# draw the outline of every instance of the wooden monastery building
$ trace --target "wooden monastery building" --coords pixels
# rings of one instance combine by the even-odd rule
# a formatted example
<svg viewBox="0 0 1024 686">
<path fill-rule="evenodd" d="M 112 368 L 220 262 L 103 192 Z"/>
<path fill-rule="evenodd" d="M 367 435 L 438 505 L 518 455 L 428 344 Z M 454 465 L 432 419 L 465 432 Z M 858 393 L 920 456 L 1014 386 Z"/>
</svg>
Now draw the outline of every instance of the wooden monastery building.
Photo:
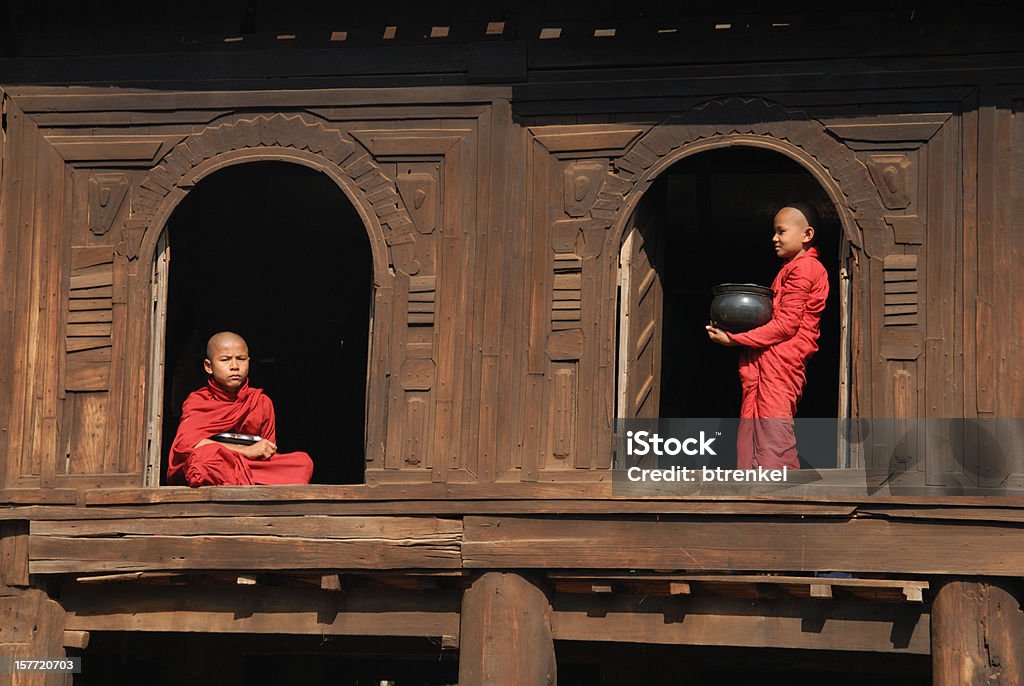
<svg viewBox="0 0 1024 686">
<path fill-rule="evenodd" d="M 60 12 L 45 3 L 4 4 L 0 32 L 0 658 L 81 657 L 81 674 L 3 672 L 0 684 L 515 684 L 1024 684 L 1024 458 L 983 427 L 1024 418 L 1024 29 L 1014 3 L 862 1 L 834 10 L 815 2 L 352 3 L 297 18 L 285 2 L 166 4 L 156 16 L 124 2 Z M 728 281 L 770 283 L 778 267 L 770 242 L 774 211 L 796 198 L 816 205 L 820 251 L 832 285 L 800 417 L 905 424 L 954 419 L 963 426 L 952 446 L 916 429 L 894 459 L 858 444 L 818 453 L 787 487 L 624 488 L 617 478 L 616 419 L 737 416 L 736 350 L 711 345 L 704 330 L 712 285 Z M 184 396 L 201 385 L 205 339 L 223 328 L 244 334 L 252 354 L 252 381 L 275 400 L 282 449 L 309 451 L 316 464 L 310 486 L 169 487 L 163 476 Z"/>
</svg>

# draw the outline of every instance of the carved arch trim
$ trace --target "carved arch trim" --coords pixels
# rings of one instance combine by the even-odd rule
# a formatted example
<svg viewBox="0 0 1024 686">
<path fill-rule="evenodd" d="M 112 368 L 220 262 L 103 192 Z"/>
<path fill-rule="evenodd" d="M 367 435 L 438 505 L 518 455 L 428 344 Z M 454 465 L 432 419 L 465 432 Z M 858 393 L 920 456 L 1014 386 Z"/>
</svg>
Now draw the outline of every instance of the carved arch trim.
<svg viewBox="0 0 1024 686">
<path fill-rule="evenodd" d="M 317 169 L 329 175 L 352 202 L 367 231 L 373 256 L 375 285 L 382 285 L 391 267 L 410 274 L 418 273 L 419 266 L 414 259 L 416 237 L 412 220 L 399 194 L 395 181 L 387 176 L 365 148 L 341 132 L 300 115 L 275 114 L 236 120 L 203 130 L 176 145 L 140 183 L 133 194 L 130 215 L 123 228 L 117 253 L 133 262 L 133 271 L 141 264 L 150 264 L 158 240 L 172 211 L 195 183 L 218 169 L 246 162 L 273 160 L 287 161 Z"/>
<path fill-rule="evenodd" d="M 883 216 L 884 209 L 867 167 L 856 158 L 855 153 L 828 133 L 824 126 L 804 114 L 761 99 L 730 98 L 708 102 L 677 117 L 671 117 L 656 125 L 636 142 L 624 156 L 614 160 L 614 170 L 597 200 L 617 207 L 609 238 L 609 244 L 617 246 L 629 216 L 643 194 L 663 171 L 685 157 L 714 148 L 743 145 L 774 150 L 797 161 L 819 181 L 837 207 L 846 237 L 852 246 L 862 249 L 869 257 L 883 254 L 886 226 Z"/>
</svg>

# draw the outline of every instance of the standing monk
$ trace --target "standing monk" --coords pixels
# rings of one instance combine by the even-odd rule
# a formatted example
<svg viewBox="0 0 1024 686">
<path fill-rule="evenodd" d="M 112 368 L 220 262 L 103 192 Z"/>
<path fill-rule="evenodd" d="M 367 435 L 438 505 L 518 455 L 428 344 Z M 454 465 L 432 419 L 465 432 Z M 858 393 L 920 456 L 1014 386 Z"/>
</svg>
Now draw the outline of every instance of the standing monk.
<svg viewBox="0 0 1024 686">
<path fill-rule="evenodd" d="M 742 388 L 739 434 L 737 441 L 738 468 L 800 469 L 793 424 L 797 403 L 801 396 L 806 378 L 806 362 L 818 350 L 819 324 L 829 291 L 827 272 L 818 259 L 818 252 L 814 246 L 818 216 L 816 210 L 808 203 L 798 202 L 783 207 L 775 216 L 773 241 L 777 255 L 785 261 L 773 283 L 773 317 L 767 324 L 743 333 L 728 333 L 710 325 L 706 327 L 711 340 L 725 346 L 745 346 L 740 356 L 739 371 Z"/>
<path fill-rule="evenodd" d="M 231 332 L 220 332 L 208 340 L 204 369 L 209 377 L 207 386 L 190 394 L 184 402 L 182 418 L 171 449 L 166 481 L 173 485 L 205 486 L 218 485 L 309 484 L 314 466 L 309 455 L 303 452 L 277 453 L 275 415 L 272 402 L 262 391 L 248 386 L 249 357 L 247 345 L 243 337 Z M 216 435 L 224 432 L 238 433 L 258 436 L 260 440 L 251 445 L 237 445 L 216 440 Z"/>
</svg>

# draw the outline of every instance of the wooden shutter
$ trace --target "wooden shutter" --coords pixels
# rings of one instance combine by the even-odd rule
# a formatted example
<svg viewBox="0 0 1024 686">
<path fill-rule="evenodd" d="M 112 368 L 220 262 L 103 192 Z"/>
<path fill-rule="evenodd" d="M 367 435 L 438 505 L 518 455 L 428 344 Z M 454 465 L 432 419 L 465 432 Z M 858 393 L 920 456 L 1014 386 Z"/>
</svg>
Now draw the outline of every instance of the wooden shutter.
<svg viewBox="0 0 1024 686">
<path fill-rule="evenodd" d="M 630 219 L 620 256 L 619 398 L 618 415 L 627 418 L 658 418 L 660 398 L 663 315 L 663 288 L 661 279 L 656 221 L 658 215 L 653 204 L 645 198 Z"/>
</svg>

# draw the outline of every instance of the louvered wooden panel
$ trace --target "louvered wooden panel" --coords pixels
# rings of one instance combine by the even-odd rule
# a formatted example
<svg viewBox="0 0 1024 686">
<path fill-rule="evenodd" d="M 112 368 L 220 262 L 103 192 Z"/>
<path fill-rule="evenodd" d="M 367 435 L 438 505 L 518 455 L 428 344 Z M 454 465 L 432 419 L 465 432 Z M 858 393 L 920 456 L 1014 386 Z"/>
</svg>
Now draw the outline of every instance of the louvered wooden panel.
<svg viewBox="0 0 1024 686">
<path fill-rule="evenodd" d="M 554 267 L 554 286 L 551 310 L 551 322 L 553 331 L 576 329 L 580 327 L 581 315 L 582 269 L 582 260 L 575 254 L 555 254 Z"/>
<path fill-rule="evenodd" d="M 407 321 L 409 326 L 432 326 L 435 321 L 436 277 L 432 276 L 414 276 L 410 278 L 408 314 Z"/>
<path fill-rule="evenodd" d="M 109 386 L 111 354 L 113 275 L 113 246 L 76 246 L 71 249 L 71 270 L 65 343 L 66 348 L 65 389 L 69 391 L 106 391 Z"/>
<path fill-rule="evenodd" d="M 885 258 L 883 267 L 884 289 L 884 326 L 900 326 L 917 325 L 919 321 L 919 279 L 917 255 L 890 255 Z"/>
</svg>

